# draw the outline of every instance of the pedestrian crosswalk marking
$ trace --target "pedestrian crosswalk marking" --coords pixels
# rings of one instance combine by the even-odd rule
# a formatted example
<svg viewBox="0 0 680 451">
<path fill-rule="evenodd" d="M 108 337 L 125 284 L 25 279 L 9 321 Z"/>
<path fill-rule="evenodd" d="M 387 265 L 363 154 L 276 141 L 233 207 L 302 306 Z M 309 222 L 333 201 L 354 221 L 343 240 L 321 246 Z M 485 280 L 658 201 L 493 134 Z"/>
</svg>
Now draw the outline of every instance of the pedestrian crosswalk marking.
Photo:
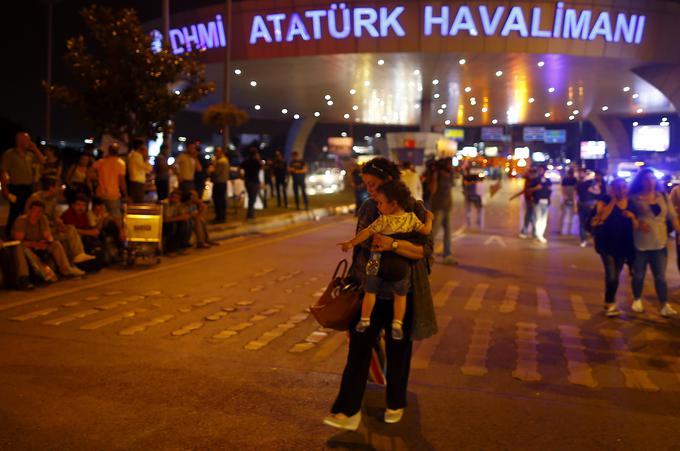
<svg viewBox="0 0 680 451">
<path fill-rule="evenodd" d="M 476 311 L 480 309 L 485 295 L 490 285 L 486 283 L 478 283 L 474 289 L 464 308 L 465 310 L 470 311 Z"/>
<path fill-rule="evenodd" d="M 87 324 L 80 327 L 81 330 L 94 330 L 126 319 L 131 318 L 141 313 L 146 312 L 146 309 L 136 309 L 131 311 L 125 312 L 109 317 Z"/>
<path fill-rule="evenodd" d="M 425 369 L 429 368 L 433 356 L 441 341 L 441 338 L 450 324 L 452 317 L 448 316 L 439 316 L 437 319 L 439 331 L 438 335 L 429 339 L 418 342 L 411 361 L 411 369 Z"/>
<path fill-rule="evenodd" d="M 176 336 L 183 336 L 188 334 L 203 327 L 204 323 L 202 322 L 195 322 L 186 325 L 172 332 L 171 335 Z"/>
<path fill-rule="evenodd" d="M 624 376 L 626 387 L 648 391 L 658 391 L 659 387 L 651 381 L 646 371 L 641 369 L 633 354 L 628 350 L 621 331 L 610 329 L 603 329 L 599 331 L 608 341 L 611 348 L 615 351 L 614 354 L 620 370 Z"/>
<path fill-rule="evenodd" d="M 571 295 L 570 298 L 573 311 L 577 319 L 582 320 L 591 320 L 591 315 L 581 295 Z"/>
<path fill-rule="evenodd" d="M 567 363 L 568 373 L 568 379 L 570 383 L 596 389 L 597 383 L 593 377 L 591 368 L 585 353 L 585 347 L 582 340 L 580 329 L 571 325 L 558 325 L 561 341 Z"/>
<path fill-rule="evenodd" d="M 236 335 L 240 332 L 244 330 L 253 326 L 257 321 L 261 321 L 274 314 L 279 312 L 281 306 L 276 307 L 268 309 L 262 311 L 257 314 L 252 316 L 248 321 L 244 322 L 231 326 L 224 330 L 218 333 L 213 336 L 214 339 L 222 340 L 230 338 Z"/>
<path fill-rule="evenodd" d="M 193 304 L 194 307 L 201 307 L 206 306 L 212 304 L 221 300 L 223 298 L 216 296 L 211 296 L 213 297 L 208 297 L 198 302 Z"/>
<path fill-rule="evenodd" d="M 290 347 L 289 352 L 294 353 L 301 353 L 306 351 L 316 346 L 321 342 L 328 338 L 332 334 L 333 330 L 321 327 L 316 330 L 310 334 L 301 342 L 296 344 L 291 348 Z"/>
<path fill-rule="evenodd" d="M 519 286 L 513 285 L 509 285 L 506 289 L 505 295 L 499 309 L 501 313 L 510 313 L 516 310 L 519 293 Z"/>
<path fill-rule="evenodd" d="M 74 320 L 83 318 L 100 312 L 100 310 L 94 309 L 88 309 L 80 311 L 61 317 L 48 320 L 44 322 L 44 324 L 57 326 Z"/>
<path fill-rule="evenodd" d="M 680 382 L 680 359 L 679 357 L 671 356 L 664 356 L 663 359 L 664 361 L 675 376 L 678 381 Z"/>
<path fill-rule="evenodd" d="M 680 357 L 676 356 L 662 355 L 661 360 L 666 364 L 668 368 L 674 375 L 680 383 Z M 645 332 L 644 339 L 646 342 L 651 343 L 658 340 L 664 340 L 665 337 L 658 330 L 652 329 L 647 329 Z"/>
<path fill-rule="evenodd" d="M 291 316 L 286 322 L 280 324 L 273 329 L 265 333 L 255 340 L 251 341 L 243 347 L 248 350 L 258 350 L 266 346 L 275 339 L 281 336 L 309 317 L 309 313 L 305 312 Z"/>
<path fill-rule="evenodd" d="M 547 292 L 544 288 L 536 288 L 537 300 L 537 310 L 539 316 L 551 316 L 552 314 L 550 300 L 549 296 Z"/>
<path fill-rule="evenodd" d="M 337 350 L 348 342 L 348 336 L 346 332 L 342 332 L 333 334 L 326 340 L 320 345 L 317 351 L 312 358 L 312 362 L 317 363 L 326 359 L 335 353 Z"/>
<path fill-rule="evenodd" d="M 455 288 L 459 286 L 459 282 L 455 281 L 449 280 L 444 285 L 435 295 L 433 301 L 435 307 L 444 307 L 451 295 Z"/>
<path fill-rule="evenodd" d="M 127 304 L 129 302 L 124 300 L 119 300 L 121 301 L 116 301 L 106 304 L 94 307 L 98 310 L 110 310 Z"/>
<path fill-rule="evenodd" d="M 460 369 L 463 374 L 467 375 L 482 376 L 487 374 L 488 370 L 486 367 L 488 350 L 490 346 L 493 327 L 493 321 L 485 319 L 477 318 L 474 323 L 471 340 L 464 364 Z"/>
<path fill-rule="evenodd" d="M 505 242 L 501 236 L 497 235 L 492 235 L 484 242 L 484 246 L 490 245 L 491 244 L 495 242 L 502 247 L 507 247 L 506 243 Z"/>
<path fill-rule="evenodd" d="M 538 372 L 537 325 L 534 323 L 530 323 L 520 322 L 516 324 L 517 365 L 512 374 L 513 377 L 526 382 L 536 382 L 541 380 L 543 376 Z"/>
<path fill-rule="evenodd" d="M 230 313 L 224 310 L 220 310 L 212 314 L 205 316 L 206 321 L 216 321 L 225 317 Z"/>
<path fill-rule="evenodd" d="M 163 315 L 141 323 L 131 326 L 120 331 L 118 335 L 126 336 L 130 336 L 143 331 L 150 327 L 164 323 L 174 318 L 175 315 L 170 314 L 168 315 Z"/>
<path fill-rule="evenodd" d="M 127 302 L 132 302 L 144 299 L 145 297 L 146 296 L 137 295 L 133 295 L 125 298 L 123 300 Z"/>
<path fill-rule="evenodd" d="M 10 318 L 11 320 L 16 321 L 24 321 L 37 318 L 39 317 L 46 316 L 58 310 L 58 308 L 49 308 L 30 312 L 26 314 L 21 315 Z"/>
<path fill-rule="evenodd" d="M 12 308 L 30 304 L 35 303 L 36 301 L 32 299 L 27 299 L 29 300 L 24 300 L 6 304 L 0 304 L 0 311 L 2 311 L 7 310 Z"/>
</svg>

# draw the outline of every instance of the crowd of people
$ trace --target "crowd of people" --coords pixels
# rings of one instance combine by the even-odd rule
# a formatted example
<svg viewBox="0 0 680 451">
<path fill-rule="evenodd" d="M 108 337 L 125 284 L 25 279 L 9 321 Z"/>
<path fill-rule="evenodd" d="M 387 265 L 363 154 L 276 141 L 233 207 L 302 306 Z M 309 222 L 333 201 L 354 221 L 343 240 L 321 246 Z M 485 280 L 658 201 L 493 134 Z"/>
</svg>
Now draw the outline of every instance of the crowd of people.
<svg viewBox="0 0 680 451">
<path fill-rule="evenodd" d="M 76 162 L 66 169 L 56 150 L 49 146 L 40 149 L 25 131 L 15 135 L 15 146 L 3 152 L 1 168 L 2 195 L 9 204 L 9 212 L 0 243 L 0 264 L 3 268 L 5 285 L 20 288 L 31 287 L 34 281 L 53 281 L 60 277 L 79 276 L 120 260 L 126 236 L 123 218 L 125 205 L 157 202 L 163 205 L 163 252 L 182 252 L 188 247 L 207 248 L 219 244 L 209 235 L 208 222 L 225 223 L 227 218 L 228 183 L 232 177 L 230 162 L 223 149 L 218 146 L 209 162 L 203 160 L 196 143 L 189 143 L 173 163 L 170 149 L 164 143 L 151 165 L 146 141 L 134 138 L 127 153 L 123 152 L 120 144 L 113 142 L 103 149 L 104 156 L 96 160 L 95 145 L 86 145 Z M 288 182 L 292 180 L 295 208 L 309 208 L 305 184 L 307 165 L 296 152 L 288 164 L 279 150 L 271 160 L 263 162 L 256 147 L 250 146 L 236 173 L 236 178 L 243 178 L 248 200 L 246 218 L 253 220 L 257 198 L 266 206 L 268 198 L 276 198 L 278 206 L 288 207 Z M 212 200 L 215 217 L 209 221 L 203 198 L 208 177 L 212 183 Z M 178 186 L 170 186 L 174 174 Z M 149 180 L 156 186 L 149 191 Z"/>
<path fill-rule="evenodd" d="M 615 178 L 607 184 L 603 173 L 596 170 L 591 178 L 584 168 L 569 168 L 561 181 L 561 203 L 559 207 L 558 235 L 570 235 L 574 218 L 578 219 L 578 234 L 580 246 L 587 247 L 591 236 L 596 251 L 602 260 L 605 279 L 604 300 L 605 314 L 611 318 L 622 314 L 616 302 L 616 295 L 622 270 L 627 265 L 630 273 L 633 297 L 631 307 L 634 312 L 640 313 L 644 311 L 642 294 L 647 267 L 651 270 L 662 317 L 674 316 L 678 313 L 669 303 L 668 287 L 666 276 L 668 255 L 667 246 L 672 233 L 676 232 L 676 247 L 680 241 L 680 186 L 675 186 L 669 194 L 650 168 L 642 168 L 630 183 L 620 178 Z M 553 186 L 543 166 L 529 168 L 525 178 L 524 188 L 512 197 L 524 197 L 524 215 L 519 237 L 525 239 L 531 236 L 540 243 L 547 243 L 546 233 Z M 680 256 L 677 263 L 680 271 Z"/>
</svg>

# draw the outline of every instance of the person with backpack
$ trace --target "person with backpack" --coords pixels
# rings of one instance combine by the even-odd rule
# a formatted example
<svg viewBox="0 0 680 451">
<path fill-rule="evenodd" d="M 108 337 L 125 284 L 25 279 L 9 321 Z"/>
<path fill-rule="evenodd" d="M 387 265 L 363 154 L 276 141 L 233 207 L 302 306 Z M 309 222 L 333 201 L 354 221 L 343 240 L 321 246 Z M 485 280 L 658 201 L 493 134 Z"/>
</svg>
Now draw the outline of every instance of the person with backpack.
<svg viewBox="0 0 680 451">
<path fill-rule="evenodd" d="M 605 273 L 605 291 L 604 300 L 605 316 L 614 317 L 621 315 L 616 303 L 616 293 L 618 288 L 620 274 L 625 264 L 631 265 L 635 256 L 635 249 L 633 239 L 633 231 L 640 226 L 634 213 L 628 198 L 628 187 L 624 179 L 618 178 L 610 182 L 610 195 L 606 195 L 596 203 L 595 209 L 596 213 L 592 220 L 592 227 L 595 244 L 595 250 L 599 254 L 603 264 Z"/>
<path fill-rule="evenodd" d="M 677 315 L 677 311 L 668 303 L 668 288 L 665 274 L 667 266 L 667 248 L 668 238 L 671 226 L 676 232 L 680 232 L 680 222 L 665 193 L 660 188 L 652 169 L 644 168 L 638 173 L 631 184 L 629 198 L 639 225 L 634 234 L 635 256 L 633 262 L 633 273 L 632 288 L 634 299 L 632 305 L 632 310 L 637 313 L 642 313 L 644 309 L 641 299 L 647 265 L 651 268 L 654 279 L 654 283 L 657 296 L 661 304 L 660 314 L 665 317 Z"/>
</svg>

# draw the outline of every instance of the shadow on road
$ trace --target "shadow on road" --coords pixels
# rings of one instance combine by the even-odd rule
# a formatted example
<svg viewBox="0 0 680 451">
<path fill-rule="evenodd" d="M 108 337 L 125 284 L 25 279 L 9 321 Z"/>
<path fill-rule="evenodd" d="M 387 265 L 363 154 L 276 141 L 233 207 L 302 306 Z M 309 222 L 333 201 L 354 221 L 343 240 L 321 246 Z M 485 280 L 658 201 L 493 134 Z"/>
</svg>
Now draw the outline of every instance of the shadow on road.
<svg viewBox="0 0 680 451">
<path fill-rule="evenodd" d="M 385 408 L 384 395 L 384 386 L 368 386 L 364 398 L 364 403 L 362 413 L 362 423 L 358 431 L 346 431 L 338 433 L 329 438 L 326 443 L 328 449 L 351 450 L 410 450 L 429 451 L 435 449 L 422 434 L 420 421 L 421 417 L 417 395 L 412 392 L 408 392 L 408 404 L 401 422 L 394 424 L 387 424 L 382 420 Z"/>
<path fill-rule="evenodd" d="M 491 278 L 509 278 L 513 277 L 513 274 L 503 271 L 491 268 L 486 267 L 469 265 L 465 264 L 460 264 L 457 269 L 471 273 L 479 274 Z"/>
</svg>

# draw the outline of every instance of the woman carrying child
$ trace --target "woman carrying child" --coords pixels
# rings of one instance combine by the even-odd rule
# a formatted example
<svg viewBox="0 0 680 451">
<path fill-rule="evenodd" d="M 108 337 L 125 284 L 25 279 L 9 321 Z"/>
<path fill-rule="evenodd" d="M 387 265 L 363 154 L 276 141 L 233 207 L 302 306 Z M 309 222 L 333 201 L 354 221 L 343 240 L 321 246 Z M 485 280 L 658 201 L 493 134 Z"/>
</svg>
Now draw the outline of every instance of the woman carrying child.
<svg viewBox="0 0 680 451">
<path fill-rule="evenodd" d="M 396 258 L 405 258 L 410 268 L 410 288 L 407 294 L 403 319 L 403 339 L 397 340 L 392 337 L 392 322 L 394 315 L 393 292 L 377 289 L 375 305 L 371 313 L 369 325 L 361 333 L 355 329 L 361 317 L 358 315 L 349 329 L 350 340 L 347 362 L 343 372 L 339 393 L 331 409 L 331 414 L 324 419 L 325 424 L 341 429 L 356 430 L 361 420 L 361 405 L 366 385 L 373 348 L 382 330 L 386 332 L 386 409 L 384 419 L 386 423 L 396 423 L 401 420 L 407 402 L 406 398 L 413 340 L 422 340 L 435 334 L 437 330 L 428 276 L 430 259 L 433 251 L 431 236 L 412 234 L 388 236 L 375 233 L 372 238 L 354 247 L 351 271 L 351 275 L 365 287 L 367 281 L 366 268 L 372 252 L 382 252 L 380 267 L 399 267 L 391 263 Z M 364 230 L 380 216 L 377 200 L 378 188 L 385 183 L 399 180 L 400 174 L 398 166 L 383 158 L 378 157 L 363 165 L 361 177 L 371 197 L 363 203 L 358 214 L 357 232 Z M 413 212 L 422 223 L 428 222 L 427 212 L 421 202 L 413 202 Z M 387 280 L 388 273 L 380 276 Z"/>
</svg>

